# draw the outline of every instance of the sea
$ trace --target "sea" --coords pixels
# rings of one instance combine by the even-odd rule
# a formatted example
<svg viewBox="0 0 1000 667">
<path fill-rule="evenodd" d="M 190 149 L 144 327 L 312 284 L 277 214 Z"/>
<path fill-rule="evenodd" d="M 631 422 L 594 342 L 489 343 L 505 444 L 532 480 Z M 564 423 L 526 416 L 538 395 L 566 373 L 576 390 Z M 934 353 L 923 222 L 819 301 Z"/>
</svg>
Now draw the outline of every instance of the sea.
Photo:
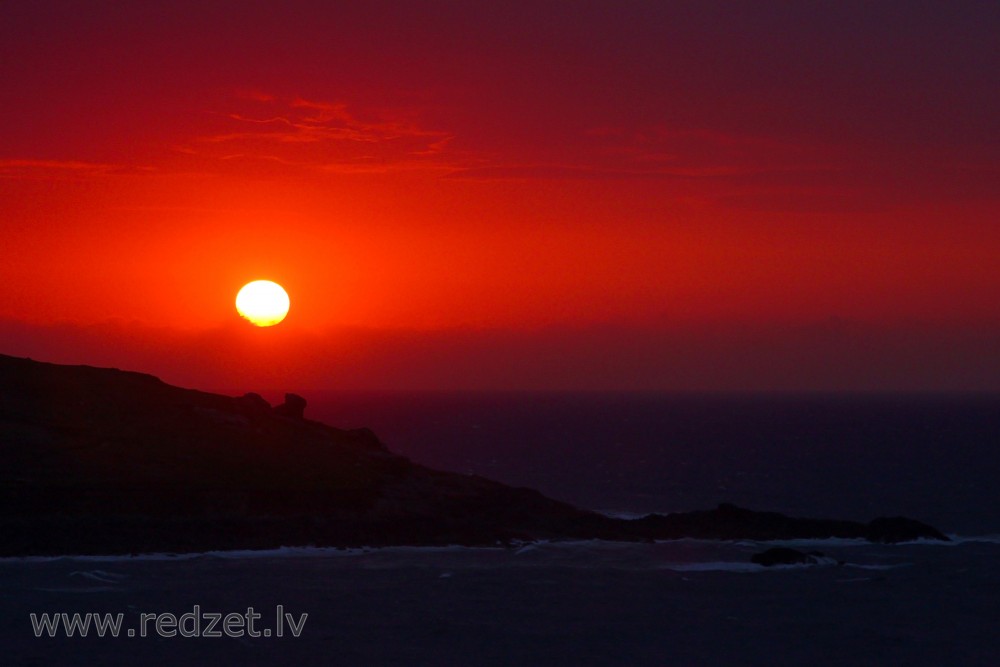
<svg viewBox="0 0 1000 667">
<path fill-rule="evenodd" d="M 338 427 L 371 427 L 391 450 L 421 464 L 536 489 L 559 500 L 620 517 L 711 508 L 723 502 L 799 516 L 864 520 L 902 515 L 928 522 L 950 536 L 952 541 L 878 545 L 856 540 L 821 540 L 780 542 L 678 540 L 644 544 L 587 541 L 520 544 L 494 547 L 337 549 L 297 546 L 267 551 L 0 559 L 0 665 L 202 665 L 997 665 L 1000 656 L 1000 396 L 956 394 L 357 393 L 331 391 L 307 395 L 307 416 Z M 31 614 L 122 614 L 125 627 L 135 630 L 142 615 L 167 619 L 162 633 L 147 627 L 147 636 L 37 636 Z M 170 636 L 169 615 L 245 614 L 252 607 L 271 636 Z M 823 553 L 818 565 L 766 568 L 750 562 L 752 554 L 776 545 Z M 286 615 L 301 626 L 276 637 Z"/>
</svg>

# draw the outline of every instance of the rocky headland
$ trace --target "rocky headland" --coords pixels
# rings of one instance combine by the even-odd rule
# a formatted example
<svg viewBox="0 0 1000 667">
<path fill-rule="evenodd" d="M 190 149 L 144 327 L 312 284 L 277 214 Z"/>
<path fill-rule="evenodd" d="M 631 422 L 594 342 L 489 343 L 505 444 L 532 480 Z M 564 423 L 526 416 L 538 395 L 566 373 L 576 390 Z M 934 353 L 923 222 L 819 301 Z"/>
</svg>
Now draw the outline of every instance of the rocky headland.
<svg viewBox="0 0 1000 667">
<path fill-rule="evenodd" d="M 57 365 L 0 354 L 0 555 L 102 554 L 272 548 L 282 546 L 488 545 L 545 539 L 659 540 L 681 538 L 773 540 L 836 537 L 888 542 L 949 539 L 931 526 L 904 517 L 881 518 L 868 522 L 798 518 L 723 504 L 711 510 L 649 516 L 632 520 L 615 519 L 553 500 L 531 489 L 510 487 L 481 477 L 433 470 L 391 453 L 370 429 L 340 429 L 305 418 L 306 400 L 292 393 L 274 408 L 256 393 L 232 397 L 169 386 L 152 375 L 83 366 Z"/>
</svg>

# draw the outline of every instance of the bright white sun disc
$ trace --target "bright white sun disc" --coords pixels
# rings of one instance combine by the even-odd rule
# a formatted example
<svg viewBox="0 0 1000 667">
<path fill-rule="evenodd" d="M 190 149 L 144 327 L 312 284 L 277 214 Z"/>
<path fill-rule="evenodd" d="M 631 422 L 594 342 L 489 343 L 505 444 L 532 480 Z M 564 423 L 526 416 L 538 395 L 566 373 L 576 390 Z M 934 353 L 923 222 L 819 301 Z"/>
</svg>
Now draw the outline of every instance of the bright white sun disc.
<svg viewBox="0 0 1000 667">
<path fill-rule="evenodd" d="M 236 308 L 239 314 L 258 327 L 267 327 L 280 323 L 287 315 L 290 304 L 288 295 L 282 287 L 274 282 L 266 280 L 256 280 L 245 285 L 239 292 L 236 298 Z"/>
</svg>

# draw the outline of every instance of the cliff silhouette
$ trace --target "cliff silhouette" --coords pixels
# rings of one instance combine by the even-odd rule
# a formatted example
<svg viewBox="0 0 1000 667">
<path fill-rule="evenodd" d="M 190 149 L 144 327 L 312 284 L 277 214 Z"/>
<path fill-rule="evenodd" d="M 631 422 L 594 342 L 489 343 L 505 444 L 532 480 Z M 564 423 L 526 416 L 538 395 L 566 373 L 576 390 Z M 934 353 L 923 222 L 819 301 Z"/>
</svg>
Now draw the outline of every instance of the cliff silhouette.
<svg viewBox="0 0 1000 667">
<path fill-rule="evenodd" d="M 343 430 L 305 418 L 306 400 L 291 393 L 275 408 L 257 394 L 232 397 L 171 386 L 151 375 L 95 367 L 58 365 L 0 355 L 0 555 L 168 552 L 266 548 L 282 546 L 488 545 L 544 539 L 654 540 L 686 537 L 765 540 L 834 537 L 896 542 L 921 538 L 947 540 L 943 534 L 924 523 L 900 517 L 861 522 L 795 518 L 723 504 L 712 510 L 650 516 L 634 520 L 614 519 L 554 500 L 530 489 L 512 487 L 480 477 L 433 470 L 391 453 L 370 429 Z"/>
</svg>

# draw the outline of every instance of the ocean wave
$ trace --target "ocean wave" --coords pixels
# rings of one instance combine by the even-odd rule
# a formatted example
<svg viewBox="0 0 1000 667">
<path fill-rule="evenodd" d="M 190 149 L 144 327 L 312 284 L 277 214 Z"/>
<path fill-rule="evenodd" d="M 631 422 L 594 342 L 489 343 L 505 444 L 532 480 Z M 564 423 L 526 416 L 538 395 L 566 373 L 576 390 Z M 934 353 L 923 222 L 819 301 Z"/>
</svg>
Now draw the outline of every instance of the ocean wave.
<svg viewBox="0 0 1000 667">
<path fill-rule="evenodd" d="M 827 548 L 858 547 L 872 546 L 874 543 L 862 538 L 832 538 L 811 538 L 766 540 L 737 540 L 733 542 L 739 546 L 769 547 L 777 545 L 795 548 L 804 548 L 823 547 Z"/>
<path fill-rule="evenodd" d="M 678 563 L 667 563 L 661 564 L 660 569 L 664 569 L 681 572 L 705 572 L 714 571 L 737 572 L 762 572 L 776 569 L 803 568 L 809 566 L 803 565 L 783 565 L 768 567 L 749 562 L 729 561 L 714 561 L 712 562 Z"/>
<path fill-rule="evenodd" d="M 22 556 L 0 557 L 0 563 L 44 563 L 66 561 L 91 563 L 153 561 L 184 561 L 207 558 L 243 560 L 271 558 L 308 557 L 333 557 L 356 556 L 380 553 L 407 554 L 405 553 L 422 554 L 495 551 L 500 552 L 508 551 L 509 547 L 472 547 L 460 545 L 433 546 L 337 547 L 299 546 L 284 546 L 270 549 L 248 550 L 218 550 L 176 553 L 170 552 L 155 552 L 131 554 L 72 554 L 53 556 Z"/>
<path fill-rule="evenodd" d="M 284 558 L 347 558 L 371 555 L 413 555 L 510 554 L 520 559 L 562 553 L 597 556 L 614 552 L 641 552 L 650 548 L 679 547 L 690 549 L 701 547 L 716 549 L 736 548 L 744 550 L 783 546 L 805 550 L 825 550 L 871 548 L 880 549 L 902 547 L 956 547 L 964 545 L 1000 545 L 1000 535 L 952 535 L 949 542 L 925 539 L 891 544 L 874 543 L 863 539 L 829 538 L 762 541 L 748 540 L 716 540 L 693 538 L 683 538 L 645 542 L 624 542 L 594 539 L 586 540 L 528 541 L 496 546 L 465 546 L 461 545 L 352 547 L 285 546 L 271 549 L 251 550 L 219 550 L 180 553 L 162 552 L 110 555 L 72 554 L 53 556 L 13 556 L 0 558 L 0 564 L 68 562 L 99 563 L 150 561 L 183 561 L 207 558 L 230 560 L 242 560 Z M 660 558 L 654 553 L 650 553 L 650 558 Z M 707 564 L 703 563 L 695 563 L 699 568 Z"/>
<path fill-rule="evenodd" d="M 99 582 L 109 584 L 116 584 L 128 576 L 122 574 L 109 572 L 104 570 L 92 570 L 90 571 L 76 571 L 70 572 L 68 576 L 73 577 L 80 577 Z"/>
<path fill-rule="evenodd" d="M 991 544 L 1000 544 L 1000 535 L 995 534 L 966 536 L 954 534 L 947 534 L 951 542 L 945 542 L 926 540 L 921 540 L 906 544 L 915 544 L 932 543 L 938 545 L 958 545 L 974 543 Z"/>
<path fill-rule="evenodd" d="M 664 563 L 658 568 L 682 572 L 712 572 L 717 571 L 728 572 L 751 573 L 809 569 L 819 567 L 837 566 L 837 562 L 833 559 L 821 557 L 820 562 L 805 564 L 785 564 L 765 566 L 750 562 L 736 561 L 714 561 L 687 563 Z"/>
</svg>

